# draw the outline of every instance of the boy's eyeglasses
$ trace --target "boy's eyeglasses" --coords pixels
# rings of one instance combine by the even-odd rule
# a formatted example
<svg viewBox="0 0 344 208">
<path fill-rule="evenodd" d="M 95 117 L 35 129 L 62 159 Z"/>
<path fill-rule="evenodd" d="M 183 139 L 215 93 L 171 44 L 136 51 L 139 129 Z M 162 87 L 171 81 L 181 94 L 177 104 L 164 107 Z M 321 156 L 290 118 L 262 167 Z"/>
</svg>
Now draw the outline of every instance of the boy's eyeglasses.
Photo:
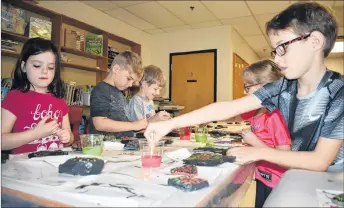
<svg viewBox="0 0 344 208">
<path fill-rule="evenodd" d="M 307 35 L 301 36 L 291 40 L 283 43 L 279 45 L 272 51 L 271 50 L 271 54 L 272 58 L 275 58 L 276 54 L 281 57 L 281 56 L 285 55 L 286 51 L 288 45 L 295 42 L 306 39 L 307 38 L 311 35 L 309 34 Z"/>
<path fill-rule="evenodd" d="M 246 85 L 244 83 L 244 89 L 247 94 L 250 88 L 261 84 L 262 83 L 256 83 L 258 84 Z"/>
</svg>

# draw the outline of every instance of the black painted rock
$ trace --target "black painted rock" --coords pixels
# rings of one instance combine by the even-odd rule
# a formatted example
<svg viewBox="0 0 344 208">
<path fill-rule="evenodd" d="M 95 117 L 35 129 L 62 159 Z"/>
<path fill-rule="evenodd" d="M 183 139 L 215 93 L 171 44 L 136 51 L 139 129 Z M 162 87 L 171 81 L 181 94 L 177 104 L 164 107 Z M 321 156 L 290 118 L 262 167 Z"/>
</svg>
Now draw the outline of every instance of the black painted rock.
<svg viewBox="0 0 344 208">
<path fill-rule="evenodd" d="M 75 157 L 75 158 L 68 159 L 64 164 L 59 165 L 59 173 L 64 173 L 72 175 L 82 175 L 80 176 L 93 175 L 100 174 L 104 166 L 104 161 L 100 159 L 96 158 Z"/>
<path fill-rule="evenodd" d="M 44 151 L 33 152 L 33 153 L 28 154 L 28 158 L 38 157 L 53 156 L 68 155 L 68 153 L 69 152 L 60 150 L 54 151 L 48 151 L 44 150 Z"/>
<path fill-rule="evenodd" d="M 209 185 L 208 181 L 200 178 L 196 178 L 184 176 L 180 177 L 174 178 L 169 178 L 168 181 L 168 185 L 177 188 L 186 192 L 189 192 L 199 190 L 206 187 L 209 187 Z"/>
</svg>

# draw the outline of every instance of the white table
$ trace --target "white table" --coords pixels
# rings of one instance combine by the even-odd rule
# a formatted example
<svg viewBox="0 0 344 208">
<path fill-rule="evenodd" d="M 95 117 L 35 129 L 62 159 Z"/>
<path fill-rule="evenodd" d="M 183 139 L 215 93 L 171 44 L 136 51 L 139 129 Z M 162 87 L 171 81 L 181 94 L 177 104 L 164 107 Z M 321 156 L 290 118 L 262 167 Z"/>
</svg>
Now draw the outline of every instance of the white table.
<svg viewBox="0 0 344 208">
<path fill-rule="evenodd" d="M 187 193 L 174 188 L 167 186 L 167 179 L 174 176 L 166 176 L 159 174 L 153 175 L 146 181 L 139 177 L 142 172 L 140 166 L 141 161 L 138 160 L 126 163 L 108 163 L 114 166 L 105 166 L 102 174 L 95 176 L 74 176 L 66 177 L 57 173 L 57 163 L 53 161 L 49 163 L 45 161 L 21 159 L 12 159 L 6 164 L 2 165 L 2 193 L 43 206 L 117 206 L 121 207 L 126 206 L 132 207 L 139 206 L 148 206 L 159 207 L 163 206 L 200 207 L 228 206 L 237 205 L 248 189 L 248 185 L 251 180 L 254 168 L 254 164 L 250 164 L 246 166 L 238 166 L 234 164 L 227 163 L 220 167 L 206 167 L 207 171 L 203 172 L 205 176 L 211 171 L 209 182 L 210 187 L 194 192 Z M 100 186 L 91 186 L 84 189 L 76 188 L 83 185 L 93 183 L 100 183 Z M 125 191 L 123 187 L 130 187 L 135 194 L 131 194 Z M 122 160 L 120 155 L 114 154 L 117 160 Z M 111 185 L 119 186 L 111 189 Z M 127 159 L 129 156 L 122 156 Z"/>
<path fill-rule="evenodd" d="M 333 190 L 344 192 L 344 172 L 339 173 L 319 172 L 310 171 L 302 170 L 298 170 L 294 169 L 286 172 L 278 184 L 273 190 L 266 201 L 263 207 L 318 207 L 318 202 L 317 198 L 316 189 Z"/>
</svg>

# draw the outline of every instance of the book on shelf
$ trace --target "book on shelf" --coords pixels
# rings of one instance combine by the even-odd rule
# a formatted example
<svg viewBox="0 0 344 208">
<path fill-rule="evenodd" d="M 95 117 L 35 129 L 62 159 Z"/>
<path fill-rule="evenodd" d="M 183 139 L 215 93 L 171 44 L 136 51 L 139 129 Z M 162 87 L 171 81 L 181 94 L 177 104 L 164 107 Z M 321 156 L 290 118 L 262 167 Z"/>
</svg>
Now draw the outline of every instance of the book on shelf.
<svg viewBox="0 0 344 208">
<path fill-rule="evenodd" d="M 1 28 L 2 30 L 11 32 L 16 33 L 22 35 L 24 35 L 26 24 L 27 26 L 27 13 L 25 10 L 17 8 L 9 4 L 2 1 L 1 4 Z"/>
<path fill-rule="evenodd" d="M 86 52 L 96 55 L 100 55 L 100 57 L 103 53 L 103 37 L 104 36 L 91 33 L 88 32 L 86 35 Z"/>
<path fill-rule="evenodd" d="M 75 49 L 81 51 L 85 51 L 85 33 L 83 32 L 72 29 L 70 29 L 66 28 L 65 31 L 64 46 L 68 48 Z"/>
<path fill-rule="evenodd" d="M 51 40 L 52 22 L 34 17 L 30 17 L 29 28 L 29 37 L 31 38 L 40 37 L 49 40 Z"/>
</svg>

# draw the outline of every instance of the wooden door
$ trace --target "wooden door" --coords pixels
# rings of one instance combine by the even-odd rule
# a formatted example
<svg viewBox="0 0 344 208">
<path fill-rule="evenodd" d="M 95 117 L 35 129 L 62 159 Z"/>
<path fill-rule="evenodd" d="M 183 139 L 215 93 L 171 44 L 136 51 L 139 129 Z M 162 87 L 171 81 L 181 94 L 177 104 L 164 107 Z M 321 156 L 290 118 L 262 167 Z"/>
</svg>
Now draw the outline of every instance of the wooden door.
<svg viewBox="0 0 344 208">
<path fill-rule="evenodd" d="M 249 66 L 241 57 L 234 53 L 233 56 L 233 99 L 241 98 L 241 97 L 245 96 L 242 75 L 243 70 Z"/>
<path fill-rule="evenodd" d="M 185 106 L 184 110 L 180 111 L 179 115 L 192 111 L 214 102 L 216 98 L 215 95 L 215 74 L 216 50 L 210 52 L 199 52 L 184 54 L 171 54 L 171 71 L 170 75 L 172 80 L 171 81 L 171 91 L 170 93 L 172 101 L 179 105 Z"/>
</svg>

